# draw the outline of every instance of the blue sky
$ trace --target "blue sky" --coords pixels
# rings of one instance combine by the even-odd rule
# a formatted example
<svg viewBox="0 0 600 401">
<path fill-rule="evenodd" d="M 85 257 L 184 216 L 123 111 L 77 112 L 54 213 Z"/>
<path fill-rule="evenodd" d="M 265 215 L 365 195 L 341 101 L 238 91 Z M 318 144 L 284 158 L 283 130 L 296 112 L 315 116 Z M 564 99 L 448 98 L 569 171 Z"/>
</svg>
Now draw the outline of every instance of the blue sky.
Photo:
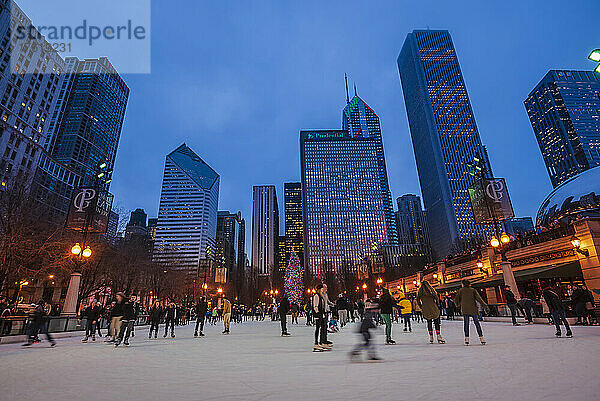
<svg viewBox="0 0 600 401">
<path fill-rule="evenodd" d="M 112 188 L 117 203 L 127 209 L 144 208 L 151 217 L 157 214 L 165 155 L 184 141 L 221 175 L 220 210 L 242 211 L 247 220 L 251 218 L 251 189 L 253 185 L 276 184 L 281 207 L 283 203 L 283 182 L 300 180 L 298 130 L 312 128 L 339 128 L 345 99 L 343 73 L 348 73 L 350 84 L 356 82 L 360 96 L 380 115 L 392 198 L 420 191 L 396 60 L 407 33 L 415 29 L 449 29 L 456 47 L 482 140 L 487 145 L 495 174 L 506 178 L 517 216 L 534 215 L 551 186 L 523 104 L 526 95 L 550 68 L 594 69 L 586 54 L 593 48 L 600 47 L 600 32 L 592 17 L 600 15 L 600 1 L 543 1 L 511 2 L 459 1 L 420 2 L 398 1 L 327 2 L 319 1 L 288 2 L 264 1 L 241 2 L 154 1 L 152 7 L 152 74 L 125 75 L 131 93 L 120 143 Z"/>
</svg>

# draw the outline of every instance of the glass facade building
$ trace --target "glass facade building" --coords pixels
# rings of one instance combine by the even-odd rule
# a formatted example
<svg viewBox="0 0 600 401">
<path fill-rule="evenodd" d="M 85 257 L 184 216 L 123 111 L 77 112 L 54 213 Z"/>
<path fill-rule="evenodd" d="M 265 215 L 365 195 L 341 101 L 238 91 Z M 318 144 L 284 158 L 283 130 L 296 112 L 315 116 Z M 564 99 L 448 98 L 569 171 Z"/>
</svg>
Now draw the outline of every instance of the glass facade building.
<svg viewBox="0 0 600 401">
<path fill-rule="evenodd" d="M 272 271 L 277 268 L 278 242 L 279 236 L 279 213 L 275 186 L 271 185 L 264 186 L 253 186 L 253 193 L 252 240 L 252 268 L 260 276 L 265 276 L 270 275 Z"/>
<path fill-rule="evenodd" d="M 314 275 L 322 277 L 326 271 L 339 271 L 344 262 L 356 266 L 372 251 L 373 244 L 384 245 L 397 240 L 395 229 L 388 226 L 389 189 L 387 183 L 382 183 L 380 159 L 381 138 L 373 135 L 353 135 L 347 130 L 309 130 L 300 132 L 301 172 L 303 195 L 303 206 L 305 267 Z"/>
<path fill-rule="evenodd" d="M 108 163 L 108 170 L 112 170 L 117 150 L 129 94 L 129 89 L 107 58 L 81 60 L 71 57 L 65 59 L 66 76 L 63 82 L 58 96 L 57 111 L 51 118 L 49 129 L 51 133 L 49 140 L 48 149 L 57 160 L 70 168 L 83 177 L 84 183 L 89 184 L 93 182 L 98 163 L 104 162 Z"/>
<path fill-rule="evenodd" d="M 153 259 L 168 268 L 186 270 L 197 270 L 202 261 L 206 261 L 214 257 L 214 253 L 216 238 L 217 214 L 220 176 L 184 143 L 166 157 L 153 254 Z"/>
<path fill-rule="evenodd" d="M 228 211 L 218 211 L 217 216 L 216 247 L 216 266 L 227 269 L 227 279 L 237 276 L 239 249 L 238 250 L 240 235 L 242 235 L 241 229 L 241 212 L 236 213 L 232 213 Z"/>
<path fill-rule="evenodd" d="M 374 139 L 376 144 L 376 152 L 379 180 L 378 191 L 382 191 L 380 195 L 384 201 L 384 208 L 386 223 L 386 227 L 389 245 L 393 245 L 397 244 L 397 234 L 396 223 L 388 180 L 379 116 L 357 95 L 355 90 L 355 96 L 348 103 L 343 110 L 342 117 L 342 128 L 348 131 L 351 137 L 366 137 Z"/>
<path fill-rule="evenodd" d="M 600 74 L 590 71 L 550 70 L 532 91 L 524 102 L 551 181 L 555 188 L 581 172 L 600 165 Z"/>
<path fill-rule="evenodd" d="M 292 182 L 288 183 L 284 183 L 285 237 L 285 259 L 287 264 L 293 252 L 297 254 L 302 266 L 304 257 L 303 256 L 304 251 L 303 244 L 303 231 L 302 208 L 302 186 L 300 182 Z"/>
<path fill-rule="evenodd" d="M 444 30 L 416 30 L 408 34 L 397 61 L 401 80 L 423 200 L 427 213 L 430 241 L 435 258 L 440 259 L 469 245 L 474 240 L 486 240 L 493 235 L 492 226 L 475 225 L 467 189 L 474 181 L 467 165 L 477 155 L 487 160 L 486 151 L 481 141 L 454 46 L 449 32 Z"/>
<path fill-rule="evenodd" d="M 399 244 L 427 244 L 428 242 L 426 215 L 422 208 L 420 196 L 412 194 L 406 194 L 396 199 L 398 210 L 396 214 Z"/>
</svg>

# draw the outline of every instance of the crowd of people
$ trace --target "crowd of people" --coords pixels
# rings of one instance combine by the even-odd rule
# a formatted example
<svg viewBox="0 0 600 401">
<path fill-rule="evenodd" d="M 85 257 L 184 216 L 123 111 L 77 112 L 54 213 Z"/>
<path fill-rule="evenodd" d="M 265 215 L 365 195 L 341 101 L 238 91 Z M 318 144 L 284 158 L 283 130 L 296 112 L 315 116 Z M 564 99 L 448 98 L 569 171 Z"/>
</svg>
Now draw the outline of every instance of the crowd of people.
<svg viewBox="0 0 600 401">
<path fill-rule="evenodd" d="M 263 321 L 269 316 L 271 321 L 280 321 L 282 337 L 289 336 L 287 315 L 291 315 L 291 324 L 298 324 L 298 316 L 305 315 L 306 325 L 315 327 L 313 352 L 331 351 L 334 345 L 327 335 L 340 331 L 350 323 L 359 322 L 358 331 L 362 341 L 351 351 L 351 358 L 356 361 L 364 351 L 370 360 L 379 360 L 372 343 L 372 330 L 379 325 L 385 326 L 385 343 L 391 345 L 396 343 L 392 337 L 393 322 L 399 323 L 405 332 L 413 332 L 412 321 L 425 321 L 430 343 L 446 344 L 441 332 L 441 319 L 443 315 L 448 320 L 454 320 L 457 314 L 462 316 L 465 346 L 470 344 L 470 325 L 472 320 L 481 345 L 486 345 L 481 324 L 483 313 L 489 314 L 490 308 L 476 289 L 465 278 L 462 282 L 462 288 L 452 295 L 441 296 L 429 282 L 423 281 L 415 294 L 408 296 L 401 292 L 394 297 L 387 288 L 380 288 L 375 296 L 350 300 L 341 292 L 333 301 L 329 298 L 327 284 L 319 284 L 314 294 L 303 304 L 291 303 L 285 295 L 277 303 L 273 297 L 271 304 L 261 303 L 251 306 L 233 303 L 224 295 L 209 300 L 203 296 L 195 303 L 183 305 L 170 300 L 156 300 L 148 308 L 141 304 L 135 295 L 127 296 L 121 292 L 117 293 L 113 301 L 105 305 L 95 299 L 82 303 L 78 316 L 81 323 L 85 318 L 85 335 L 82 342 L 96 341 L 96 336 L 102 337 L 101 329 L 106 328 L 105 341 L 118 347 L 122 344 L 128 347 L 131 337 L 135 337 L 135 325 L 143 315 L 143 323 L 149 324 L 148 339 L 156 339 L 159 334 L 160 326 L 164 324 L 163 338 L 175 338 L 175 327 L 194 323 L 194 337 L 204 337 L 204 325 L 222 323 L 224 335 L 230 334 L 231 322 Z M 539 302 L 543 314 L 556 328 L 556 336 L 561 337 L 563 325 L 566 337 L 572 337 L 572 330 L 566 318 L 567 305 L 563 298 L 564 290 L 545 283 L 541 283 Z M 52 347 L 56 344 L 48 330 L 47 317 L 52 314 L 52 308 L 42 300 L 31 311 L 25 347 L 39 341 L 39 334 L 45 334 Z M 576 324 L 591 324 L 594 301 L 592 294 L 583 284 L 569 289 L 567 294 L 578 318 Z M 528 323 L 532 323 L 536 302 L 531 292 L 519 295 L 519 299 L 507 285 L 504 290 L 504 296 L 514 325 L 518 325 L 516 315 L 520 311 Z M 11 304 L 0 298 L 0 317 L 11 311 Z"/>
</svg>

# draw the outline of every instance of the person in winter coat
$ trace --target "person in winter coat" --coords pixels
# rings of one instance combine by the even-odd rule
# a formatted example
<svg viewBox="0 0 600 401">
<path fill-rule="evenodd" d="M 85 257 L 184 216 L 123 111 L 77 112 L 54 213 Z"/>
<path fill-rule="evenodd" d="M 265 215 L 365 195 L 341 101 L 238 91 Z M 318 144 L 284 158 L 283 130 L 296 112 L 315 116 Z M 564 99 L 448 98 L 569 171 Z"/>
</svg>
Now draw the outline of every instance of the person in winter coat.
<svg viewBox="0 0 600 401">
<path fill-rule="evenodd" d="M 553 324 L 552 318 L 551 315 L 550 310 L 546 301 L 543 295 L 544 294 L 542 294 L 539 299 L 541 307 L 542 307 L 542 313 L 548 320 L 548 324 Z"/>
<path fill-rule="evenodd" d="M 353 361 L 358 361 L 363 350 L 366 350 L 370 361 L 375 361 L 381 360 L 377 356 L 371 342 L 371 333 L 369 331 L 377 327 L 376 320 L 375 321 L 378 311 L 378 307 L 382 304 L 378 304 L 367 299 L 364 304 L 364 311 L 359 330 L 360 335 L 362 336 L 363 342 L 358 344 L 350 353 L 350 359 Z"/>
<path fill-rule="evenodd" d="M 455 300 L 456 305 L 460 308 L 463 316 L 464 323 L 465 345 L 469 345 L 469 320 L 472 319 L 476 327 L 479 338 L 482 345 L 486 344 L 480 322 L 477 317 L 478 311 L 477 303 L 481 304 L 485 311 L 489 313 L 489 308 L 480 295 L 476 290 L 472 288 L 469 280 L 465 279 L 462 282 L 462 288 L 457 293 Z"/>
<path fill-rule="evenodd" d="M 401 292 L 400 295 L 400 300 L 398 304 L 400 311 L 401 316 L 404 323 L 404 332 L 408 331 L 412 332 L 411 322 L 412 310 L 412 302 L 407 298 L 406 298 L 405 294 Z"/>
<path fill-rule="evenodd" d="M 327 339 L 327 323 L 326 300 L 325 296 L 326 288 L 325 284 L 319 284 L 316 288 L 317 291 L 313 298 L 312 302 L 314 315 L 315 329 L 315 339 L 313 348 L 313 352 L 327 351 L 331 349 L 331 344 Z"/>
<path fill-rule="evenodd" d="M 441 336 L 440 307 L 439 309 L 440 298 L 437 292 L 428 281 L 423 281 L 417 293 L 417 297 L 416 299 L 422 310 L 423 318 L 426 319 L 429 335 L 430 343 L 434 343 L 433 330 L 435 326 L 437 342 L 444 345 L 445 341 Z"/>
<path fill-rule="evenodd" d="M 395 299 L 391 295 L 388 289 L 384 288 L 382 291 L 382 294 L 379 303 L 380 314 L 385 324 L 386 344 L 395 344 L 396 342 L 392 339 L 391 335 L 392 331 L 392 325 L 391 316 L 393 308 L 397 308 L 399 307 Z"/>
<path fill-rule="evenodd" d="M 82 339 L 82 342 L 87 342 L 90 336 L 92 337 L 92 341 L 96 341 L 95 333 L 96 335 L 96 328 L 97 322 L 100 317 L 101 309 L 96 300 L 95 299 L 83 310 L 82 317 L 87 317 L 86 329 L 86 333 L 84 339 Z"/>
<path fill-rule="evenodd" d="M 155 301 L 149 312 L 150 327 L 149 334 L 149 339 L 152 338 L 152 334 L 154 331 L 154 337 L 156 340 L 158 332 L 160 321 L 163 314 L 163 309 L 159 301 Z"/>
<path fill-rule="evenodd" d="M 122 293 L 120 293 L 124 300 L 122 307 L 123 314 L 121 320 L 121 325 L 118 337 L 114 347 L 118 347 L 122 341 L 125 346 L 129 346 L 129 338 L 136 320 L 136 315 L 135 304 Z"/>
<path fill-rule="evenodd" d="M 34 343 L 35 339 L 39 333 L 45 334 L 47 339 L 50 343 L 52 348 L 57 344 L 47 330 L 46 317 L 46 303 L 44 300 L 40 300 L 35 308 L 33 312 L 29 330 L 28 339 L 27 343 L 23 344 L 23 346 L 30 346 Z"/>
<path fill-rule="evenodd" d="M 110 332 L 111 338 L 108 342 L 116 342 L 118 336 L 120 332 L 121 325 L 121 321 L 123 314 L 123 304 L 125 300 L 125 296 L 121 291 L 115 295 L 117 300 L 113 307 L 112 306 L 110 317 L 111 317 Z"/>
<path fill-rule="evenodd" d="M 524 314 L 524 310 L 518 302 L 516 298 L 514 293 L 510 290 L 510 286 L 506 285 L 505 288 L 505 297 L 506 301 L 511 313 L 512 322 L 514 326 L 519 326 L 516 319 L 516 312 L 517 308 L 521 309 L 521 310 Z"/>
<path fill-rule="evenodd" d="M 230 332 L 230 323 L 231 319 L 232 307 L 231 302 L 226 298 L 228 297 L 223 297 L 223 309 L 224 329 L 223 334 L 229 334 Z"/>
<path fill-rule="evenodd" d="M 339 322 L 341 327 L 344 327 L 348 322 L 348 308 L 349 310 L 348 301 L 344 298 L 343 294 L 340 293 L 338 298 L 336 302 L 336 307 L 338 312 Z"/>
<path fill-rule="evenodd" d="M 281 326 L 282 331 L 281 336 L 290 336 L 290 335 L 287 330 L 287 314 L 289 313 L 290 309 L 290 304 L 288 298 L 284 295 L 280 303 L 278 310 Z"/>
<path fill-rule="evenodd" d="M 415 297 L 412 302 L 412 304 L 413 316 L 415 317 L 415 321 L 419 323 L 423 321 L 423 312 L 420 305 L 419 304 L 417 298 Z"/>
<path fill-rule="evenodd" d="M 165 329 L 164 333 L 163 338 L 167 337 L 168 330 L 170 325 L 171 337 L 174 338 L 175 336 L 174 329 L 176 318 L 176 314 L 177 308 L 175 304 L 176 303 L 171 302 L 165 309 Z"/>
<path fill-rule="evenodd" d="M 534 295 L 529 292 L 519 300 L 518 303 L 522 309 L 525 313 L 527 324 L 533 324 L 533 319 L 532 312 L 534 305 L 533 298 L 532 300 L 533 296 Z"/>
<path fill-rule="evenodd" d="M 204 335 L 203 331 L 205 319 L 208 309 L 208 305 L 204 296 L 203 295 L 196 305 L 196 322 L 194 334 L 194 337 L 200 336 L 203 337 Z M 200 327 L 200 331 L 198 331 L 199 325 Z"/>
<path fill-rule="evenodd" d="M 568 322 L 566 318 L 565 308 L 559 295 L 558 296 L 559 292 L 548 286 L 543 290 L 543 296 L 550 310 L 552 317 L 554 323 L 556 328 L 556 336 L 561 337 L 561 329 L 560 325 L 562 321 L 564 324 L 566 331 L 566 337 L 572 337 L 571 329 Z"/>
</svg>

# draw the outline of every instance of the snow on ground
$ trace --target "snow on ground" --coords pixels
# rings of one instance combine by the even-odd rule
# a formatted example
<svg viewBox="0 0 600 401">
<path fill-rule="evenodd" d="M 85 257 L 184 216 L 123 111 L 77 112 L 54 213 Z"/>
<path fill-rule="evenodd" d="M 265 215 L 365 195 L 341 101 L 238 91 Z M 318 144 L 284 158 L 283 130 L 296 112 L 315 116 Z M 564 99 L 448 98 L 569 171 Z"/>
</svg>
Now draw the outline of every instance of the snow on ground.
<svg viewBox="0 0 600 401">
<path fill-rule="evenodd" d="M 0 345 L 0 401 L 19 400 L 71 401 L 118 400 L 168 401 L 175 400 L 423 400 L 562 400 L 600 400 L 600 327 L 574 327 L 574 339 L 554 338 L 554 326 L 541 325 L 514 327 L 505 323 L 483 323 L 488 346 L 479 346 L 476 338 L 468 348 L 463 345 L 462 321 L 442 322 L 442 333 L 449 343 L 429 345 L 424 324 L 414 324 L 413 333 L 403 333 L 399 324 L 394 326 L 395 347 L 383 345 L 383 331 L 377 331 L 377 353 L 385 360 L 381 363 L 349 363 L 348 353 L 358 338 L 352 325 L 329 337 L 336 343 L 332 352 L 312 353 L 313 328 L 302 325 L 289 326 L 292 337 L 280 338 L 279 322 L 264 321 L 233 325 L 229 336 L 221 335 L 222 325 L 207 326 L 205 338 L 193 338 L 193 326 L 176 327 L 176 339 L 147 340 L 147 329 L 138 329 L 130 347 L 117 349 L 100 341 L 84 344 L 78 338 L 60 339 L 56 348 L 49 348 L 47 341 L 25 349 L 18 344 Z"/>
</svg>

